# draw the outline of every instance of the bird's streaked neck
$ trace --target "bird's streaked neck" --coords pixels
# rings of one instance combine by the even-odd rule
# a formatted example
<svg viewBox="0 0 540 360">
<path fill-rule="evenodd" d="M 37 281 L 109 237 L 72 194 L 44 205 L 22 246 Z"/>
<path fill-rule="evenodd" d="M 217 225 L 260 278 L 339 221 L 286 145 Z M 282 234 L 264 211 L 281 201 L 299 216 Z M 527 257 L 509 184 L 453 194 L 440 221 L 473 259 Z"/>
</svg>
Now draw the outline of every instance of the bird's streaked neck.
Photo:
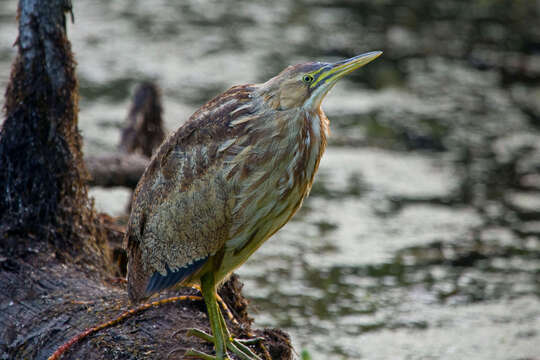
<svg viewBox="0 0 540 360">
<path fill-rule="evenodd" d="M 321 107 L 322 101 L 327 93 L 334 86 L 322 86 L 314 91 L 309 98 L 301 105 L 287 109 L 283 109 L 280 105 L 280 99 L 271 82 L 261 84 L 257 84 L 254 97 L 259 97 L 259 105 L 266 107 L 266 112 L 275 114 L 269 118 L 273 118 L 274 125 L 267 124 L 268 118 L 263 120 L 266 124 L 261 126 L 273 126 L 284 134 L 283 138 L 291 145 L 296 142 L 301 141 L 309 143 L 310 149 L 310 156 L 323 152 L 326 146 L 326 138 L 329 132 L 329 122 Z M 305 137 L 300 140 L 299 137 Z"/>
</svg>

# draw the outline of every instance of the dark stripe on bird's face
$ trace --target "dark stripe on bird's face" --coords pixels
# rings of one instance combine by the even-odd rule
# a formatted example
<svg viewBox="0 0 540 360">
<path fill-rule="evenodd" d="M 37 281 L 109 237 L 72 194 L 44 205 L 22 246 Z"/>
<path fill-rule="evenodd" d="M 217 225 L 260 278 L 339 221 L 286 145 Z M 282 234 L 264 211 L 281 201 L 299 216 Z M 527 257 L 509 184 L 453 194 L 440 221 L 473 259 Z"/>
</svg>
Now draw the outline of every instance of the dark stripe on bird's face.
<svg viewBox="0 0 540 360">
<path fill-rule="evenodd" d="M 146 294 L 149 295 L 160 291 L 167 288 L 171 287 L 180 282 L 186 279 L 191 275 L 195 273 L 202 268 L 202 267 L 208 259 L 207 257 L 195 261 L 191 264 L 173 271 L 172 271 L 167 264 L 166 267 L 167 275 L 162 275 L 156 271 L 152 276 L 149 281 L 146 290 Z"/>
<path fill-rule="evenodd" d="M 332 64 L 324 62 L 309 62 L 311 63 L 300 64 L 295 66 L 293 71 L 298 74 L 303 75 L 311 75 L 313 78 L 312 84 L 316 83 L 321 75 L 322 75 L 332 68 Z M 308 85 L 310 84 L 305 84 Z"/>
<path fill-rule="evenodd" d="M 314 77 L 312 84 L 317 84 L 322 76 L 328 72 L 332 67 L 332 65 L 328 63 L 318 63 L 318 69 L 317 69 L 309 74 L 313 76 L 313 79 Z"/>
</svg>

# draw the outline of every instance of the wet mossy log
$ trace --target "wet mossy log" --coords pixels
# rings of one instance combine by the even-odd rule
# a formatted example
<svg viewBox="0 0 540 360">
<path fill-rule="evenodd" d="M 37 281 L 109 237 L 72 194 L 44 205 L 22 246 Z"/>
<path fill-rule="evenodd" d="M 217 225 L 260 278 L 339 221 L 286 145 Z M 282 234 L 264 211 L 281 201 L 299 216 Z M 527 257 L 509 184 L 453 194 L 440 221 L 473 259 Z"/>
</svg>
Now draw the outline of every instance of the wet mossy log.
<svg viewBox="0 0 540 360">
<path fill-rule="evenodd" d="M 5 119 L 0 134 L 0 359 L 47 359 L 59 346 L 86 329 L 113 318 L 130 307 L 123 283 L 114 279 L 124 274 L 125 262 L 114 263 L 108 243 L 118 243 L 123 235 L 120 227 L 114 225 L 107 216 L 97 216 L 88 199 L 86 183 L 88 176 L 82 160 L 81 139 L 77 129 L 77 83 L 74 70 L 74 62 L 65 28 L 65 15 L 71 8 L 70 0 L 21 0 L 19 4 L 19 36 L 16 43 L 18 50 L 6 94 Z M 211 351 L 212 345 L 186 336 L 185 328 L 196 327 L 209 331 L 203 301 L 170 303 L 135 315 L 112 327 L 104 329 L 77 343 L 63 355 L 63 359 L 131 359 L 182 358 L 185 349 L 193 347 L 202 351 Z M 240 293 L 241 285 L 233 278 L 219 291 L 240 324 L 228 324 L 236 336 L 247 336 L 251 323 L 246 311 L 246 303 Z M 279 331 L 252 331 L 266 338 L 266 346 L 274 359 L 290 359 L 292 355 L 287 336 Z M 192 294 L 194 290 L 182 290 Z"/>
<path fill-rule="evenodd" d="M 90 156 L 84 159 L 90 175 L 89 185 L 94 186 L 110 187 L 119 186 L 128 187 L 134 190 L 146 167 L 149 163 L 151 159 L 139 154 L 115 153 L 97 156 Z"/>
<path fill-rule="evenodd" d="M 47 359 L 63 344 L 86 329 L 112 319 L 132 307 L 128 303 L 124 285 L 112 279 L 94 279 L 86 269 L 66 264 L 43 256 L 25 260 L 1 259 L 0 296 L 0 359 Z M 211 353 L 214 345 L 186 335 L 187 329 L 195 327 L 210 332 L 204 301 L 180 301 L 149 309 L 133 316 L 116 325 L 99 331 L 75 344 L 63 355 L 61 359 L 182 359 L 185 352 L 191 348 Z M 245 299 L 241 296 L 241 285 L 234 276 L 220 289 L 220 293 L 239 324 L 228 323 L 228 327 L 236 336 L 245 338 L 249 334 L 266 338 L 264 344 L 273 359 L 292 359 L 288 336 L 278 330 L 256 330 L 251 332 L 251 319 L 247 316 Z M 162 297 L 182 294 L 197 294 L 192 288 L 166 294 Z M 263 356 L 261 349 L 254 345 L 253 350 Z"/>
</svg>

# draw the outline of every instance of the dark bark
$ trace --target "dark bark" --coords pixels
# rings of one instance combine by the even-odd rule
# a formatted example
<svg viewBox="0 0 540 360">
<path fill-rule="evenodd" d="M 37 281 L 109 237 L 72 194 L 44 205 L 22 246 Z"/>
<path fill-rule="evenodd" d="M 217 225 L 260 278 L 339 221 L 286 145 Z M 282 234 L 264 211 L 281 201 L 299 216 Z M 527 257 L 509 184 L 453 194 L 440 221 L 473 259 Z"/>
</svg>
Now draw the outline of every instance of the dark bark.
<svg viewBox="0 0 540 360">
<path fill-rule="evenodd" d="M 0 278 L 0 331 L 0 359 L 47 359 L 63 343 L 88 328 L 112 319 L 130 307 L 124 286 L 112 281 L 99 281 L 88 277 L 84 269 L 66 266 L 49 258 L 42 257 L 31 262 L 0 259 L 2 274 Z M 104 329 L 77 343 L 63 355 L 62 359 L 181 359 L 185 351 L 192 347 L 202 351 L 212 352 L 212 345 L 186 336 L 186 329 L 194 327 L 210 332 L 203 301 L 184 301 L 152 308 L 134 316 L 117 325 Z M 228 326 L 236 336 L 246 337 L 252 323 L 246 312 L 246 302 L 240 294 L 241 284 L 234 278 L 221 289 L 220 293 L 239 322 L 239 326 L 229 322 Z M 291 349 L 288 345 L 288 336 L 277 330 L 256 331 L 255 335 L 264 337 L 266 346 L 273 359 L 292 359 Z M 185 289 L 179 293 L 196 294 L 193 289 Z M 262 353 L 255 345 L 254 350 Z M 169 293 L 162 296 L 178 295 Z"/>
<path fill-rule="evenodd" d="M 18 11 L 19 27 L 19 36 L 16 42 L 18 53 L 12 68 L 10 81 L 6 91 L 5 113 L 6 117 L 0 133 L 0 235 L 2 251 L 12 256 L 29 248 L 53 244 L 55 249 L 62 249 L 62 256 L 80 254 L 82 248 L 89 255 L 84 259 L 105 267 L 107 258 L 102 235 L 97 227 L 95 214 L 89 205 L 85 183 L 88 176 L 82 160 L 81 138 L 77 128 L 77 84 L 71 47 L 65 32 L 65 12 L 72 10 L 69 0 L 21 0 Z"/>
</svg>

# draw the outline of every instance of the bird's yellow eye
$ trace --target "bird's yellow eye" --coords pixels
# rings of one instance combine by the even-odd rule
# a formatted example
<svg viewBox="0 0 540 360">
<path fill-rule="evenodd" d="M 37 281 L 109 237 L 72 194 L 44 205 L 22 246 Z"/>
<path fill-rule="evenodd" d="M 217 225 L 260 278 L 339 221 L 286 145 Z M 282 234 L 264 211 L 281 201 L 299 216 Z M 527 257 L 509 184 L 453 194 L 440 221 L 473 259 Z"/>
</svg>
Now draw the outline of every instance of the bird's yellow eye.
<svg viewBox="0 0 540 360">
<path fill-rule="evenodd" d="M 312 75 L 308 74 L 307 74 L 302 77 L 302 81 L 306 84 L 310 84 L 314 79 Z"/>
</svg>

